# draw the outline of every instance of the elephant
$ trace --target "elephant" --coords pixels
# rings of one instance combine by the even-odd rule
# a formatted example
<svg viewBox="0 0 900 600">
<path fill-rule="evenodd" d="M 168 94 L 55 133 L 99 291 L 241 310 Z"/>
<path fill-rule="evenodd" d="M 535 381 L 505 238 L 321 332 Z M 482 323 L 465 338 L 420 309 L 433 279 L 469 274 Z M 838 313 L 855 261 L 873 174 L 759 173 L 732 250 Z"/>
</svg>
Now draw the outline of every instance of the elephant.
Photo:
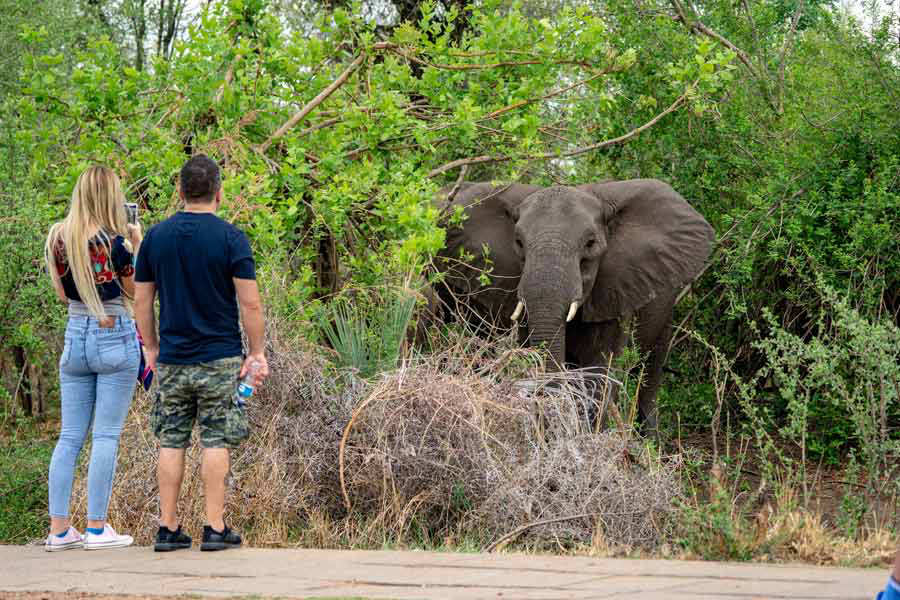
<svg viewBox="0 0 900 600">
<path fill-rule="evenodd" d="M 442 213 L 464 212 L 461 223 L 447 226 L 445 246 L 434 263 L 441 274 L 435 293 L 445 312 L 461 313 L 482 331 L 507 330 L 517 325 L 520 343 L 531 346 L 545 345 L 554 366 L 566 365 L 605 372 L 610 360 L 621 352 L 626 342 L 626 324 L 633 319 L 633 337 L 645 359 L 644 380 L 638 394 L 638 418 L 647 434 L 658 435 L 657 394 L 672 333 L 672 313 L 678 294 L 700 274 L 710 254 L 715 233 L 709 223 L 671 186 L 657 179 L 638 179 L 569 186 L 542 187 L 522 184 L 498 186 L 487 183 L 459 183 L 449 192 L 442 190 Z"/>
</svg>

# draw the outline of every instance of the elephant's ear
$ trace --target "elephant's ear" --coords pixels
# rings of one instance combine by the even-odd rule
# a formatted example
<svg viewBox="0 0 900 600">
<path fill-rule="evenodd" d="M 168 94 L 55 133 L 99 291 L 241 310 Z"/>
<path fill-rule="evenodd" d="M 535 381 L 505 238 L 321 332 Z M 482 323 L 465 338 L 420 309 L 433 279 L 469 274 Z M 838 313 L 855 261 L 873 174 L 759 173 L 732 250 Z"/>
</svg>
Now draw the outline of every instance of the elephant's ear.
<svg viewBox="0 0 900 600">
<path fill-rule="evenodd" d="M 541 188 L 537 186 L 519 184 L 497 185 L 481 182 L 462 184 L 448 204 L 446 198 L 449 188 L 443 188 L 442 210 L 448 215 L 457 206 L 465 210 L 465 219 L 460 228 L 452 227 L 448 231 L 448 249 L 457 244 L 464 245 L 467 251 L 476 255 L 481 253 L 484 246 L 488 245 L 494 253 L 513 255 L 515 223 L 518 218 L 518 208 L 524 199 Z"/>
<path fill-rule="evenodd" d="M 708 222 L 668 185 L 658 180 L 644 179 L 584 185 L 577 188 L 599 199 L 608 229 L 607 250 L 600 264 L 592 293 L 586 299 L 583 309 L 584 320 L 601 321 L 628 316 L 659 295 L 678 291 L 699 275 L 710 253 L 714 232 Z"/>
<path fill-rule="evenodd" d="M 472 293 L 482 288 L 481 275 L 489 269 L 494 282 L 488 289 L 480 292 L 478 301 L 499 307 L 510 292 L 515 290 L 521 270 L 520 262 L 514 248 L 515 224 L 519 204 L 528 196 L 541 188 L 522 184 L 498 185 L 487 183 L 467 183 L 461 185 L 448 205 L 445 198 L 450 188 L 445 188 L 442 210 L 448 216 L 456 205 L 464 210 L 465 218 L 460 225 L 447 227 L 445 247 L 441 254 L 447 261 L 447 284 L 460 293 Z M 466 268 L 460 265 L 458 259 L 462 256 L 470 256 L 472 261 Z"/>
</svg>

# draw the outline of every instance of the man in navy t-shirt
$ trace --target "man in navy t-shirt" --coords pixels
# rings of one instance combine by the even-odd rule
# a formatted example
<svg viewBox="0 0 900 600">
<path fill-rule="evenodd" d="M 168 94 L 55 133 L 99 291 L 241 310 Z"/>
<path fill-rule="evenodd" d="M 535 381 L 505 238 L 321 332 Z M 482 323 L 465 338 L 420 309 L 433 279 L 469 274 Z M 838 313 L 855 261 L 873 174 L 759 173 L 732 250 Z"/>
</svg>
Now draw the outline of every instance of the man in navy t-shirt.
<svg viewBox="0 0 900 600">
<path fill-rule="evenodd" d="M 158 469 L 161 517 L 154 550 L 167 551 L 190 547 L 192 539 L 181 532 L 176 513 L 177 502 L 183 476 L 185 448 L 189 445 L 195 419 L 198 423 L 203 450 L 202 469 L 208 524 L 204 529 L 201 550 L 218 550 L 241 545 L 241 538 L 224 523 L 225 483 L 230 461 L 229 451 L 249 435 L 246 416 L 236 393 L 239 378 L 252 369 L 256 371 L 255 384 L 259 384 L 269 371 L 264 351 L 264 322 L 251 249 L 244 233 L 215 214 L 223 199 L 218 165 L 203 154 L 189 159 L 180 172 L 180 194 L 186 205 L 183 210 L 150 229 L 144 239 L 136 267 L 135 316 L 144 341 L 147 366 L 156 369 L 159 389 L 151 414 L 151 425 L 160 442 Z M 239 317 L 249 340 L 249 352 L 244 359 Z M 159 337 L 153 309 L 155 295 L 159 296 Z"/>
</svg>

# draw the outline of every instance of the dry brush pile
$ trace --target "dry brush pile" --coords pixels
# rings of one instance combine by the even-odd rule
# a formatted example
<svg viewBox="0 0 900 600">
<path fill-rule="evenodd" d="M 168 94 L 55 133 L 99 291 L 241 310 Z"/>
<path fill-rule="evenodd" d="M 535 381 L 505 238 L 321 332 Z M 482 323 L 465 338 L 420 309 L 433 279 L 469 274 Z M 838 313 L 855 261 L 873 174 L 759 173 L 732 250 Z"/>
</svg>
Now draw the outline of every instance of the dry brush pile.
<svg viewBox="0 0 900 600">
<path fill-rule="evenodd" d="M 576 373 L 563 386 L 546 386 L 523 350 L 500 351 L 470 340 L 438 355 L 411 361 L 369 383 L 350 373 L 337 373 L 316 351 L 303 349 L 295 340 L 270 340 L 272 376 L 249 404 L 252 436 L 234 455 L 227 518 L 253 545 L 278 545 L 292 541 L 319 546 L 378 546 L 386 543 L 423 544 L 524 541 L 532 545 L 585 544 L 654 548 L 670 533 L 680 493 L 677 457 L 656 458 L 627 434 L 592 432 L 579 405 L 585 401 L 585 388 Z M 155 473 L 157 445 L 147 426 L 151 397 L 141 391 L 136 398 L 122 437 L 117 478 L 110 509 L 110 522 L 147 544 L 155 533 L 158 506 Z M 204 520 L 197 444 L 189 451 L 180 515 L 186 530 L 198 533 Z M 76 484 L 76 519 L 84 518 L 84 470 Z M 523 386 L 510 376 L 511 369 L 530 371 L 530 385 Z"/>
</svg>

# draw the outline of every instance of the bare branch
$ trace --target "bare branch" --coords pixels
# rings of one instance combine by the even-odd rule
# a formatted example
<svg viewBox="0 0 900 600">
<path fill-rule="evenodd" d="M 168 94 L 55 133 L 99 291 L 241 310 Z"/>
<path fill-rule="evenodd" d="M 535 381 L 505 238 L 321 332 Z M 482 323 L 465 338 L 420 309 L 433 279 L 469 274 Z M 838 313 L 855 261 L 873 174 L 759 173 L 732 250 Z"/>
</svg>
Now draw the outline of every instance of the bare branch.
<svg viewBox="0 0 900 600">
<path fill-rule="evenodd" d="M 321 122 L 307 128 L 301 131 L 298 135 L 298 137 L 302 137 L 311 133 L 315 131 L 329 127 L 337 123 L 341 122 L 342 118 L 336 117 Z"/>
<path fill-rule="evenodd" d="M 755 77 L 759 77 L 757 71 L 747 54 L 728 39 L 706 25 L 698 19 L 688 20 L 685 14 L 684 9 L 679 0 L 670 0 L 679 15 L 675 19 L 680 21 L 686 25 L 689 29 L 699 32 L 715 40 L 724 46 L 732 50 L 751 72 Z"/>
<path fill-rule="evenodd" d="M 279 139 L 333 93 L 336 90 L 347 81 L 350 76 L 362 63 L 365 60 L 366 54 L 362 52 L 335 80 L 289 119 L 261 145 L 256 149 L 260 153 L 265 153 L 274 141 Z"/>
<path fill-rule="evenodd" d="M 458 192 L 464 180 L 466 174 L 468 170 L 468 165 L 464 165 L 460 170 L 459 174 L 455 183 L 453 187 L 447 197 L 446 202 L 451 203 L 453 199 Z"/>
<path fill-rule="evenodd" d="M 443 70 L 461 71 L 482 70 L 488 70 L 497 68 L 549 64 L 577 66 L 596 73 L 595 68 L 586 62 L 568 59 L 548 59 L 532 53 L 518 53 L 528 56 L 534 56 L 534 59 L 517 61 L 503 61 L 492 63 L 463 63 L 451 64 L 433 63 L 408 52 L 396 44 L 386 43 L 376 44 L 382 49 L 390 50 L 410 61 L 425 66 Z M 498 53 L 496 52 L 480 52 L 478 53 L 456 53 L 453 55 L 462 56 L 478 57 Z"/>
<path fill-rule="evenodd" d="M 587 78 L 539 97 L 526 99 L 497 110 L 485 116 L 482 120 L 489 120 L 515 109 L 557 96 L 573 89 L 580 87 L 609 73 L 610 69 L 606 68 Z"/>
<path fill-rule="evenodd" d="M 670 0 L 673 6 L 678 14 L 672 18 L 685 24 L 688 29 L 707 36 L 734 52 L 750 73 L 757 81 L 768 104 L 776 114 L 781 114 L 777 105 L 772 99 L 770 87 L 767 83 L 768 79 L 754 66 L 748 54 L 725 37 L 709 27 L 698 19 L 688 20 L 680 0 Z"/>
<path fill-rule="evenodd" d="M 805 5 L 804 1 L 800 0 L 793 16 L 790 29 L 785 38 L 784 43 L 779 56 L 778 91 L 778 109 L 779 114 L 783 114 L 784 77 L 786 59 L 788 51 L 792 44 L 795 35 L 796 29 L 803 12 Z"/>
<path fill-rule="evenodd" d="M 498 547 L 516 537 L 520 534 L 527 530 L 537 526 L 570 520 L 594 517 L 595 519 L 598 515 L 594 513 L 584 513 L 582 514 L 572 515 L 535 521 L 521 526 L 510 532 L 502 536 L 484 548 L 481 552 L 489 553 Z"/>
<path fill-rule="evenodd" d="M 625 134 L 621 136 L 593 144 L 557 155 L 558 154 L 548 153 L 538 157 L 543 158 L 571 157 L 625 142 L 641 133 L 654 125 L 664 117 L 673 112 L 683 105 L 694 86 L 692 85 L 689 89 L 678 98 L 666 109 L 654 117 L 649 121 Z"/>
<path fill-rule="evenodd" d="M 485 155 L 454 160 L 438 167 L 429 172 L 428 177 L 434 177 L 458 167 L 475 164 L 503 162 L 519 158 L 526 158 L 540 160 L 548 160 L 576 156 L 617 144 L 625 142 L 651 127 L 664 117 L 678 109 L 686 100 L 692 87 L 674 101 L 670 106 L 647 122 L 621 136 L 570 150 L 566 152 L 554 153 L 552 152 L 518 157 L 499 155 Z"/>
<path fill-rule="evenodd" d="M 214 102 L 216 104 L 220 103 L 224 96 L 225 90 L 230 83 L 233 81 L 235 65 L 240 59 L 242 55 L 238 54 L 230 64 L 227 70 L 223 81 L 216 94 Z"/>
<path fill-rule="evenodd" d="M 430 171 L 428 177 L 434 177 L 455 168 L 469 165 L 487 163 L 508 161 L 514 158 L 509 156 L 499 156 L 483 155 L 481 156 L 454 160 Z"/>
</svg>

